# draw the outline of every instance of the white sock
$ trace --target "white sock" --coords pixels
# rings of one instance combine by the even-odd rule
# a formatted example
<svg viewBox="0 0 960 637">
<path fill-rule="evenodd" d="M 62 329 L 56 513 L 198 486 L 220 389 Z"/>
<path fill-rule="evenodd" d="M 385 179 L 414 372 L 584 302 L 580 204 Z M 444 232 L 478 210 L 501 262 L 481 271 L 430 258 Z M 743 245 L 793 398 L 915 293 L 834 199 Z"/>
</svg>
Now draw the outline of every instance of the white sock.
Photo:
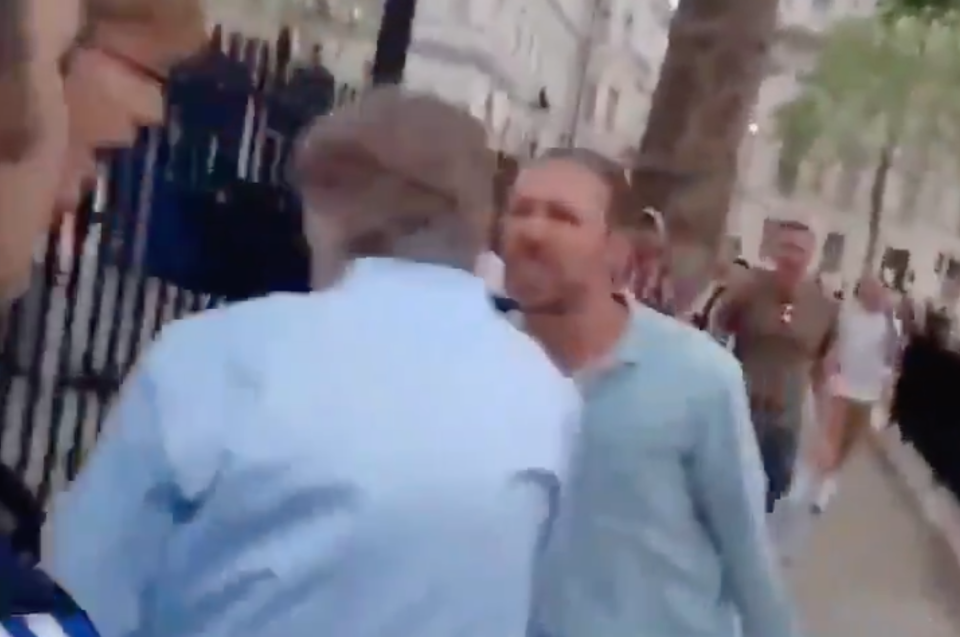
<svg viewBox="0 0 960 637">
<path fill-rule="evenodd" d="M 837 493 L 838 487 L 838 482 L 836 476 L 831 475 L 824 478 L 821 482 L 820 487 L 814 500 L 814 504 L 819 510 L 824 510 Z"/>
<path fill-rule="evenodd" d="M 797 503 L 809 502 L 817 497 L 819 481 L 808 467 L 802 465 L 797 468 L 794 476 L 794 480 L 789 495 L 790 499 Z"/>
</svg>

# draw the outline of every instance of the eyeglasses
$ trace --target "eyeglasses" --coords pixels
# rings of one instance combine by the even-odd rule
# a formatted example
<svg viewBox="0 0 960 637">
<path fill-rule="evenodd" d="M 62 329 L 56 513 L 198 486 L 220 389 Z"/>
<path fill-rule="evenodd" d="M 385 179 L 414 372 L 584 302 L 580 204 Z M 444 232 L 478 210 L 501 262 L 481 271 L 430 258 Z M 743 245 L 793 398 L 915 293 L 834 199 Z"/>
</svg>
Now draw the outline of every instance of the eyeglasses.
<svg viewBox="0 0 960 637">
<path fill-rule="evenodd" d="M 112 60 L 124 68 L 129 72 L 157 85 L 161 88 L 165 88 L 168 82 L 168 78 L 163 74 L 147 65 L 125 54 L 108 47 L 101 46 L 91 42 L 87 47 Z"/>
</svg>

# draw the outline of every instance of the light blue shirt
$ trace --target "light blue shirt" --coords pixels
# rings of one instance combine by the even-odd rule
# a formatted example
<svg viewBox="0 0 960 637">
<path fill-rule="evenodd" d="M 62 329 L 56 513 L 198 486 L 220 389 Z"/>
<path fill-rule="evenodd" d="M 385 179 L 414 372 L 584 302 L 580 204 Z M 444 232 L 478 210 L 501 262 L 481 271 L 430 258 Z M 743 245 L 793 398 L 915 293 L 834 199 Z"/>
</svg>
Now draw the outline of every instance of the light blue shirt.
<svg viewBox="0 0 960 637">
<path fill-rule="evenodd" d="M 585 413 L 568 492 L 546 561 L 538 602 L 536 631 L 554 637 L 770 637 L 788 637 L 794 634 L 793 614 L 776 565 L 765 522 L 765 480 L 751 423 L 741 371 L 735 359 L 709 336 L 639 304 L 609 366 L 583 379 Z"/>
<path fill-rule="evenodd" d="M 204 314 L 170 326 L 127 382 L 85 471 L 58 504 L 50 533 L 49 570 L 88 612 L 104 637 L 523 637 L 529 620 L 533 564 L 552 520 L 568 460 L 571 430 L 579 420 L 580 398 L 575 385 L 557 371 L 540 347 L 495 312 L 479 277 L 449 268 L 384 259 L 359 261 L 340 285 L 330 291 L 305 295 L 277 295 Z"/>
</svg>

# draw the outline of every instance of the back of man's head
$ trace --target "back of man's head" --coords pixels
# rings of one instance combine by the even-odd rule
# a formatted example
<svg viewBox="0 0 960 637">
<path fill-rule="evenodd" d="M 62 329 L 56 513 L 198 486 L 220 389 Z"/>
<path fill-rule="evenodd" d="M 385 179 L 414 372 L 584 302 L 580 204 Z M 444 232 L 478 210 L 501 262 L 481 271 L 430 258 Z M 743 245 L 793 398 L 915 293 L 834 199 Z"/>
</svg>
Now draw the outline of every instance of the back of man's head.
<svg viewBox="0 0 960 637">
<path fill-rule="evenodd" d="M 372 88 L 357 101 L 319 119 L 303 134 L 294 157 L 292 178 L 304 198 L 305 230 L 315 252 L 340 249 L 343 257 L 392 256 L 471 269 L 487 242 L 493 205 L 492 190 L 495 165 L 482 125 L 468 113 L 435 97 L 392 87 Z"/>
</svg>

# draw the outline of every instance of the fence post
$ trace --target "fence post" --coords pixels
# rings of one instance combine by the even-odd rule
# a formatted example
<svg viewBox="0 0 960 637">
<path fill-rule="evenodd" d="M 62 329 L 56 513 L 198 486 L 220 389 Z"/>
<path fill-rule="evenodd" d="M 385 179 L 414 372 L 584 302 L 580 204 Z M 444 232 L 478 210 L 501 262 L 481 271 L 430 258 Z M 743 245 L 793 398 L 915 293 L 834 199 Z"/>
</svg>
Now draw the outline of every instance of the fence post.
<svg viewBox="0 0 960 637">
<path fill-rule="evenodd" d="M 401 84 L 410 44 L 416 8 L 417 0 L 386 0 L 377 40 L 376 50 L 371 75 L 372 84 Z"/>
</svg>

